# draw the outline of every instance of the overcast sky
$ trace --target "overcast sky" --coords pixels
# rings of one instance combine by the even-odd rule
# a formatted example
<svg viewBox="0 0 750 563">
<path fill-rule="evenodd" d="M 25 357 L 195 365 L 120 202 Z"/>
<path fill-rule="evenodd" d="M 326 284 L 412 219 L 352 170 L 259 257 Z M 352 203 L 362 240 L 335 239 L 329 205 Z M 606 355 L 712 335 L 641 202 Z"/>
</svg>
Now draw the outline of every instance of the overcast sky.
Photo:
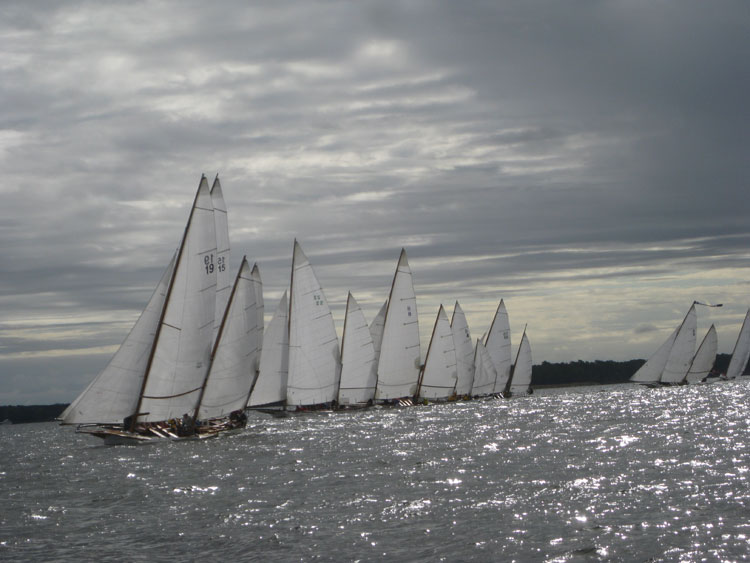
<svg viewBox="0 0 750 563">
<path fill-rule="evenodd" d="M 341 330 L 347 291 L 352 290 L 370 321 L 386 298 L 401 247 L 406 248 L 415 279 L 424 353 L 440 302 L 451 312 L 456 298 L 462 303 L 474 338 L 487 331 L 499 299 L 505 298 L 516 347 L 526 322 L 535 362 L 649 357 L 680 321 L 694 299 L 725 304 L 721 309 L 699 308 L 699 337 L 716 322 L 721 352 L 730 352 L 750 300 L 750 1 L 646 1 L 371 1 L 348 2 L 3 2 L 0 6 L 0 264 L 0 404 L 70 402 L 108 361 L 146 303 L 181 236 L 201 174 L 220 174 L 229 213 L 233 269 L 244 254 L 261 268 L 268 320 L 288 282 L 293 240 L 297 236 L 315 268 Z"/>
</svg>

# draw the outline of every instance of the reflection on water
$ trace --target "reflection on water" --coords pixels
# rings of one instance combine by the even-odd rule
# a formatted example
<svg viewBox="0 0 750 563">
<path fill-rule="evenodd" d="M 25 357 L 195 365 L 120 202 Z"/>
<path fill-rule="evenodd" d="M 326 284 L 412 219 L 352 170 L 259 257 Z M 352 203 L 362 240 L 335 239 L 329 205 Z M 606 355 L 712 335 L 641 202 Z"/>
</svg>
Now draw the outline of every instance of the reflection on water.
<svg viewBox="0 0 750 563">
<path fill-rule="evenodd" d="M 146 561 L 236 557 L 241 560 L 383 560 L 434 561 L 543 560 L 554 561 L 743 559 L 750 553 L 748 419 L 750 385 L 744 381 L 702 386 L 650 389 L 627 386 L 547 390 L 526 398 L 332 414 L 318 413 L 283 419 L 255 416 L 243 432 L 202 443 L 173 443 L 135 447 L 102 447 L 92 438 L 52 424 L 0 427 L 3 455 L 0 459 L 0 560 L 80 560 L 85 546 L 85 559 Z"/>
</svg>

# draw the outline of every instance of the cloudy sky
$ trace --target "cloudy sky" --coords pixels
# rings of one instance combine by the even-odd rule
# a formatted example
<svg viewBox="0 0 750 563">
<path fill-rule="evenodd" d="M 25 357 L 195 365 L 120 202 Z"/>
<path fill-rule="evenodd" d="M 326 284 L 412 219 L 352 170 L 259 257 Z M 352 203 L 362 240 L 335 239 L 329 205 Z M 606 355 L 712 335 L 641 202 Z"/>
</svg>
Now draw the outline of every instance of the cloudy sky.
<svg viewBox="0 0 750 563">
<path fill-rule="evenodd" d="M 201 174 L 220 174 L 229 212 L 234 267 L 244 254 L 259 264 L 264 281 L 267 321 L 288 282 L 293 238 L 297 237 L 314 265 L 341 329 L 347 290 L 352 290 L 370 320 L 386 297 L 401 247 L 406 248 L 414 274 L 425 351 L 438 306 L 462 302 L 475 338 L 487 330 L 500 297 L 506 300 L 516 345 L 526 322 L 535 362 L 647 358 L 679 323 L 693 299 L 726 303 L 722 309 L 699 308 L 699 332 L 717 323 L 721 352 L 730 352 L 750 300 L 750 3 L 743 1 L 489 1 L 483 2 L 366 0 L 302 2 L 3 2 L 0 6 L 0 237 L 0 405 L 71 401 L 108 361 L 146 303 L 179 240 Z"/>
</svg>

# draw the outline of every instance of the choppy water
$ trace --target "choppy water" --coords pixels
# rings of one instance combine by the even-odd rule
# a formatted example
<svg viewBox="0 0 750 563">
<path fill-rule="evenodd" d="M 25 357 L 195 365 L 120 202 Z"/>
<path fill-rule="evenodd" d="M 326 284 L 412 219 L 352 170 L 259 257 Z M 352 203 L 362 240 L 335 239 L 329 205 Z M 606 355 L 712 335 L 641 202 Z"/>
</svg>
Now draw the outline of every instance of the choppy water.
<svg viewBox="0 0 750 563">
<path fill-rule="evenodd" d="M 258 415 L 244 432 L 204 442 L 132 447 L 102 447 L 96 439 L 53 424 L 0 426 L 0 561 L 92 560 L 115 561 L 353 560 L 450 561 L 742 560 L 750 557 L 750 459 L 748 419 L 750 382 L 743 382 L 651 390 L 626 386 L 555 391 L 518 399 L 273 419 Z"/>
</svg>

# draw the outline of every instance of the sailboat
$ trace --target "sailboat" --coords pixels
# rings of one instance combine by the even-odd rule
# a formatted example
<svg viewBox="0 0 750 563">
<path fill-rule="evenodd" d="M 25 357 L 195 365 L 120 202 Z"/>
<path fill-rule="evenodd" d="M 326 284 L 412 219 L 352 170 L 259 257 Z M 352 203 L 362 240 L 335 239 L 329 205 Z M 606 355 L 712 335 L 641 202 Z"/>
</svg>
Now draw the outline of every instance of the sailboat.
<svg viewBox="0 0 750 563">
<path fill-rule="evenodd" d="M 474 378 L 475 367 L 474 364 L 474 350 L 468 325 L 465 315 L 457 300 L 454 306 L 453 317 L 452 315 L 451 324 L 456 352 L 457 375 L 456 394 L 459 397 L 466 397 L 470 395 Z"/>
<path fill-rule="evenodd" d="M 436 401 L 446 401 L 455 397 L 455 393 L 458 376 L 457 372 L 456 353 L 452 330 L 446 313 L 441 303 L 433 330 L 416 396 L 417 401 L 425 402 L 429 400 Z"/>
<path fill-rule="evenodd" d="M 501 299 L 492 322 L 484 344 L 491 357 L 497 376 L 494 386 L 490 393 L 503 393 L 509 380 L 512 362 L 511 340 L 510 331 L 509 317 L 503 300 Z"/>
<path fill-rule="evenodd" d="M 417 309 L 411 270 L 408 263 L 405 250 L 402 249 L 392 284 L 385 316 L 382 340 L 378 365 L 378 376 L 375 395 L 376 404 L 411 404 L 411 399 L 417 390 L 421 359 L 420 344 Z"/>
<path fill-rule="evenodd" d="M 296 238 L 294 244 L 290 296 L 289 325 L 289 356 L 286 403 L 287 408 L 293 410 L 302 410 L 326 407 L 330 406 L 336 398 L 339 385 L 340 369 L 339 343 L 332 315 L 323 291 L 310 263 Z"/>
<path fill-rule="evenodd" d="M 227 209 L 218 175 L 217 175 L 211 188 L 210 192 L 214 215 L 216 238 L 216 256 L 215 260 L 216 268 L 216 291 L 215 318 L 213 338 L 215 340 L 225 312 L 232 286 L 232 276 L 228 267 L 230 254 L 230 246 Z"/>
<path fill-rule="evenodd" d="M 252 389 L 247 404 L 248 408 L 272 414 L 279 414 L 283 412 L 286 400 L 289 352 L 288 311 L 288 305 L 287 292 L 285 291 L 265 332 L 263 340 L 263 347 L 260 358 L 259 367 L 259 375 Z"/>
<path fill-rule="evenodd" d="M 475 346 L 475 354 L 474 358 L 475 372 L 471 393 L 472 397 L 485 397 L 493 394 L 497 377 L 497 373 L 489 353 L 482 339 L 478 339 Z"/>
<path fill-rule="evenodd" d="M 716 330 L 714 325 L 712 324 L 700 345 L 692 361 L 689 369 L 685 376 L 684 382 L 690 384 L 702 382 L 710 373 L 714 365 L 718 348 L 718 339 Z"/>
<path fill-rule="evenodd" d="M 341 349 L 341 374 L 337 400 L 338 406 L 342 408 L 363 407 L 372 404 L 377 380 L 377 368 L 374 345 L 372 335 L 361 308 L 351 293 L 348 293 Z"/>
<path fill-rule="evenodd" d="M 508 381 L 503 394 L 507 397 L 521 395 L 526 395 L 531 393 L 532 366 L 532 357 L 530 344 L 527 336 L 525 327 L 518 350 L 511 377 Z"/>
<path fill-rule="evenodd" d="M 660 383 L 677 383 L 683 379 L 688 371 L 695 351 L 697 315 L 695 309 L 695 303 L 693 303 L 682 322 L 670 336 L 639 370 L 631 377 L 631 381 L 649 386 L 654 386 Z"/>
<path fill-rule="evenodd" d="M 202 433 L 188 413 L 194 412 L 203 389 L 211 359 L 216 301 L 216 235 L 213 205 L 207 180 L 202 176 L 180 245 L 145 309 L 127 337 L 106 367 L 72 404 L 61 415 L 62 424 L 78 424 L 80 430 L 105 439 L 109 443 L 131 443 L 178 436 L 168 421 L 179 420 L 185 434 L 193 438 L 215 434 L 211 432 Z"/>
<path fill-rule="evenodd" d="M 726 378 L 731 379 L 741 376 L 744 372 L 745 368 L 750 357 L 750 309 L 748 309 L 741 328 L 727 369 Z"/>
<path fill-rule="evenodd" d="M 379 360 L 383 336 L 385 317 L 388 301 L 386 300 L 381 307 L 369 326 L 373 342 L 375 358 L 375 362 L 374 362 L 376 374 Z"/>
</svg>

